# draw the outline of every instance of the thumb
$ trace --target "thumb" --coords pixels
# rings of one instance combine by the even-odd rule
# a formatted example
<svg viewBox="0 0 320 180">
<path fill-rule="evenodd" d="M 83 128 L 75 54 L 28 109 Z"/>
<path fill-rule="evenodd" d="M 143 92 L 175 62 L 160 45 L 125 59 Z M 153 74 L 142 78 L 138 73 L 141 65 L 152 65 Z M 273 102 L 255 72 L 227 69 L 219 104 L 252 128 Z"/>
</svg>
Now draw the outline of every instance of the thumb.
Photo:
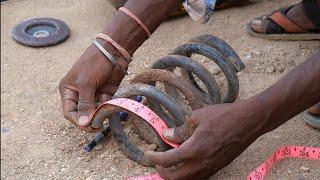
<svg viewBox="0 0 320 180">
<path fill-rule="evenodd" d="M 172 142 L 179 144 L 181 144 L 191 137 L 198 124 L 196 118 L 192 115 L 188 117 L 187 117 L 185 123 L 178 127 L 172 128 L 170 128 L 164 131 L 163 134 L 164 138 Z"/>
<path fill-rule="evenodd" d="M 89 125 L 91 121 L 89 118 L 90 113 L 92 113 L 93 112 L 95 107 L 94 100 L 95 89 L 87 85 L 88 86 L 80 86 L 79 88 L 79 92 L 78 109 L 78 125 L 82 127 L 88 126 Z"/>
<path fill-rule="evenodd" d="M 187 123 L 184 123 L 184 124 L 178 127 L 174 128 L 170 128 L 164 131 L 163 134 L 164 138 L 171 142 L 179 144 L 181 144 L 185 141 L 190 137 L 188 132 L 187 129 Z"/>
</svg>

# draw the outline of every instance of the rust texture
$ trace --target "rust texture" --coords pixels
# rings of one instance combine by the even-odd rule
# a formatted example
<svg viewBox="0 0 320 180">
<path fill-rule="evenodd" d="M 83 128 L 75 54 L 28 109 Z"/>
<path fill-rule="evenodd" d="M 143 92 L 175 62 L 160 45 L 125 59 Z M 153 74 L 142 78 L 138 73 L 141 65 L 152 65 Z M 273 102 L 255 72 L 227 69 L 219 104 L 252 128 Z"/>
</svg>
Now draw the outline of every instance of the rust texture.
<svg viewBox="0 0 320 180">
<path fill-rule="evenodd" d="M 212 35 L 200 35 L 190 40 L 189 42 L 178 47 L 169 55 L 159 59 L 152 65 L 151 69 L 147 70 L 133 78 L 130 84 L 121 86 L 116 93 L 113 98 L 117 98 L 121 97 L 128 98 L 133 98 L 136 96 L 143 96 L 146 100 L 146 104 L 170 127 L 180 126 L 185 120 L 185 118 L 188 113 L 187 107 L 193 110 L 203 107 L 209 104 L 226 103 L 234 102 L 238 95 L 239 91 L 239 83 L 237 73 L 244 69 L 244 65 L 237 53 L 224 41 Z M 131 142 L 129 137 L 124 131 L 120 121 L 119 116 L 115 113 L 121 110 L 109 107 L 101 110 L 93 120 L 92 127 L 97 128 L 101 127 L 104 121 L 108 118 L 111 131 L 116 140 L 121 146 L 125 154 L 133 160 L 145 166 L 154 166 L 145 157 L 143 152 L 136 145 Z M 142 121 L 137 117 L 129 113 L 129 117 L 133 124 L 136 131 L 141 139 L 150 144 L 156 144 L 158 151 L 164 151 L 169 148 L 147 122 Z M 221 97 L 221 91 L 218 86 L 213 75 L 204 67 L 201 64 L 190 58 L 193 54 L 198 54 L 207 57 L 219 66 L 226 78 L 228 87 L 225 97 Z M 198 77 L 206 89 L 205 91 L 199 86 L 194 76 Z M 165 86 L 164 90 L 160 90 L 157 86 L 156 82 L 162 82 Z M 176 68 L 181 68 L 181 77 L 172 71 Z"/>
</svg>

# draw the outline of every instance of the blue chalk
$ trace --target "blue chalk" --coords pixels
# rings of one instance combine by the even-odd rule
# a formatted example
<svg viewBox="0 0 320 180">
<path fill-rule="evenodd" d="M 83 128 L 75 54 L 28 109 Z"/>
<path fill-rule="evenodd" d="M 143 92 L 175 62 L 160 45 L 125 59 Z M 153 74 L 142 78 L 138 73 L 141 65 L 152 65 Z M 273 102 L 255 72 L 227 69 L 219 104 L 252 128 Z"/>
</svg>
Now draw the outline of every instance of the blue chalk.
<svg viewBox="0 0 320 180">
<path fill-rule="evenodd" d="M 120 112 L 119 115 L 121 120 L 125 120 L 127 118 L 128 114 L 125 112 Z M 136 96 L 136 99 L 134 99 L 138 102 L 141 102 L 142 100 L 142 96 Z"/>
<path fill-rule="evenodd" d="M 119 112 L 119 115 L 121 120 L 125 120 L 127 118 L 128 114 L 125 112 Z"/>
<path fill-rule="evenodd" d="M 134 99 L 138 102 L 141 102 L 142 100 L 142 96 L 136 96 L 136 99 Z"/>
</svg>

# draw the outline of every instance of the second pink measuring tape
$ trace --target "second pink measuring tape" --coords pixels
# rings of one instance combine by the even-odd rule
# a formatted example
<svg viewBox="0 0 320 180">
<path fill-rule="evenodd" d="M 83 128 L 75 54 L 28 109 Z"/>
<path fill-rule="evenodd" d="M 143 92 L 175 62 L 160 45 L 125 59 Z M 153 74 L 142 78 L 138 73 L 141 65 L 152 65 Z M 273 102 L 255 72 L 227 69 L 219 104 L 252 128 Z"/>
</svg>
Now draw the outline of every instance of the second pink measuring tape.
<svg viewBox="0 0 320 180">
<path fill-rule="evenodd" d="M 285 158 L 301 158 L 313 160 L 320 160 L 320 147 L 292 146 L 285 146 L 280 148 L 271 155 L 266 161 L 247 176 L 246 180 L 262 180 L 266 176 L 268 172 L 276 162 Z M 168 129 L 167 125 L 161 120 L 159 116 L 146 106 L 140 103 L 130 99 L 122 98 L 117 98 L 104 103 L 104 105 L 107 104 L 117 106 L 125 109 L 137 115 L 150 124 L 157 132 L 164 141 L 169 145 L 175 148 L 177 148 L 179 145 L 173 143 L 166 140 L 162 135 L 163 131 Z M 126 179 L 130 180 L 164 180 L 156 173 L 152 173 L 152 174 L 140 176 L 130 177 Z"/>
</svg>

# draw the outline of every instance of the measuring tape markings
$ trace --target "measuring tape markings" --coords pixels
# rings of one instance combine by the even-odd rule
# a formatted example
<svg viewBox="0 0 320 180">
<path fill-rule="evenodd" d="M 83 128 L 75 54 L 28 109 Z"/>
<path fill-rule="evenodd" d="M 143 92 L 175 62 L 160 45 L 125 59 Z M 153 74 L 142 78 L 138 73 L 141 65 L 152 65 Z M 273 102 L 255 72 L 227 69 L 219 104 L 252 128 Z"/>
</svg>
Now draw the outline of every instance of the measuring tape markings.
<svg viewBox="0 0 320 180">
<path fill-rule="evenodd" d="M 284 146 L 279 148 L 274 152 L 272 154 L 267 160 L 248 175 L 246 179 L 249 180 L 262 180 L 267 174 L 270 169 L 279 161 L 285 158 L 300 158 L 314 160 L 320 160 L 320 148 L 318 147 L 295 146 L 294 146 Z"/>
<path fill-rule="evenodd" d="M 246 180 L 263 180 L 267 174 L 270 169 L 279 161 L 286 158 L 300 158 L 314 160 L 320 160 L 320 148 L 318 147 L 295 146 L 294 146 L 283 146 L 278 149 L 274 152 L 272 154 L 267 160 L 253 171 L 247 176 Z M 154 173 L 146 175 L 131 177 L 127 178 L 127 180 L 164 180 L 157 173 Z"/>
<path fill-rule="evenodd" d="M 133 113 L 141 118 L 150 124 L 157 132 L 160 136 L 162 140 L 172 147 L 176 148 L 179 145 L 166 140 L 162 135 L 162 134 L 168 127 L 160 118 L 160 117 L 149 108 L 146 106 L 140 103 L 130 99 L 124 98 L 117 98 L 104 103 L 98 107 L 93 116 L 94 117 L 100 109 L 107 105 L 111 105 L 123 108 Z"/>
<path fill-rule="evenodd" d="M 267 160 L 248 175 L 246 179 L 249 180 L 262 180 L 266 176 L 268 172 L 272 167 L 274 165 L 279 161 L 285 158 L 301 158 L 313 160 L 320 160 L 320 147 L 293 146 L 283 146 L 275 151 Z M 93 116 L 94 117 L 100 109 L 106 106 L 111 105 L 123 108 L 135 114 L 150 124 L 157 132 L 163 141 L 174 148 L 177 148 L 179 145 L 171 142 L 165 139 L 162 134 L 168 127 L 159 116 L 146 106 L 140 103 L 130 99 L 124 98 L 117 98 L 104 103 L 98 107 Z M 158 173 L 151 173 L 151 174 L 139 176 L 129 177 L 125 179 L 129 180 L 163 180 Z"/>
</svg>

